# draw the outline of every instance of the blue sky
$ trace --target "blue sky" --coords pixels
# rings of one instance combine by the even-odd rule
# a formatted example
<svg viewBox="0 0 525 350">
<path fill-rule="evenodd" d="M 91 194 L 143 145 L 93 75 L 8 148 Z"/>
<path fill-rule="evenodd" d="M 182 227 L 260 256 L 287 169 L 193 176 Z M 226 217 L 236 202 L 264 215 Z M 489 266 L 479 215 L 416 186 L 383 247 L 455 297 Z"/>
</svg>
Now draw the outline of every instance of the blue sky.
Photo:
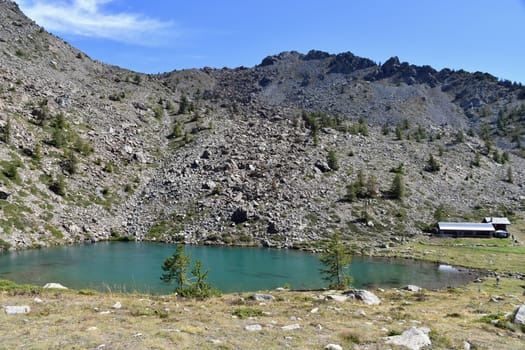
<svg viewBox="0 0 525 350">
<path fill-rule="evenodd" d="M 447 68 L 487 72 L 499 78 L 525 83 L 525 0 L 344 0 L 318 1 L 266 0 L 262 1 L 234 0 L 168 0 L 164 1 L 124 0 L 16 0 L 22 10 L 44 28 L 85 52 L 94 59 L 145 73 L 155 73 L 187 68 L 255 66 L 266 56 L 292 50 L 304 53 L 316 49 L 334 53 L 349 52 L 381 63 L 395 55 L 404 61 L 419 65 L 428 64 L 437 69 Z"/>
</svg>

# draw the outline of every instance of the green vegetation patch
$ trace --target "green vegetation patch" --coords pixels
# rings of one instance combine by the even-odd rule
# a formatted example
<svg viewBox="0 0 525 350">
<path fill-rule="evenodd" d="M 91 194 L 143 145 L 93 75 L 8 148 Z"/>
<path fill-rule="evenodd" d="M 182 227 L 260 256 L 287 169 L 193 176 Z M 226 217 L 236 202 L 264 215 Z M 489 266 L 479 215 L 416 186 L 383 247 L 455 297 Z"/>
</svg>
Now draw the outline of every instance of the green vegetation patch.
<svg viewBox="0 0 525 350">
<path fill-rule="evenodd" d="M 252 317 L 257 317 L 262 316 L 264 315 L 263 311 L 257 308 L 247 307 L 241 307 L 237 308 L 232 311 L 232 315 L 233 315 L 241 319 L 246 319 Z"/>
</svg>

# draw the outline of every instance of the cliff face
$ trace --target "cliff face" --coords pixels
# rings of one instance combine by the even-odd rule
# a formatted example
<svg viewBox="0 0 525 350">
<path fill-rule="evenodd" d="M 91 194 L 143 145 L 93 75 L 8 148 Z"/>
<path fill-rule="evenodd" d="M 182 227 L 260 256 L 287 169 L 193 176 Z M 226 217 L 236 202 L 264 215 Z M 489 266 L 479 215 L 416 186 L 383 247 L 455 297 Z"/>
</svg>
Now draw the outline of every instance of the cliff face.
<svg viewBox="0 0 525 350">
<path fill-rule="evenodd" d="M 394 57 L 381 65 L 349 53 L 334 55 L 314 50 L 305 55 L 291 51 L 266 58 L 254 68 L 186 70 L 156 75 L 145 75 L 96 62 L 26 18 L 12 1 L 0 1 L 0 166 L 0 246 L 17 248 L 122 237 L 215 244 L 259 244 L 275 246 L 308 246 L 338 228 L 346 238 L 369 248 L 420 234 L 427 224 L 433 223 L 436 208 L 441 204 L 450 217 L 477 220 L 490 210 L 506 216 L 521 209 L 524 164 L 520 154 L 525 115 L 523 86 L 497 80 L 488 74 L 435 69 L 402 63 Z M 392 198 L 391 187 L 395 172 L 401 173 L 406 190 L 402 201 Z M 430 154 L 439 162 L 438 170 L 428 166 Z"/>
</svg>

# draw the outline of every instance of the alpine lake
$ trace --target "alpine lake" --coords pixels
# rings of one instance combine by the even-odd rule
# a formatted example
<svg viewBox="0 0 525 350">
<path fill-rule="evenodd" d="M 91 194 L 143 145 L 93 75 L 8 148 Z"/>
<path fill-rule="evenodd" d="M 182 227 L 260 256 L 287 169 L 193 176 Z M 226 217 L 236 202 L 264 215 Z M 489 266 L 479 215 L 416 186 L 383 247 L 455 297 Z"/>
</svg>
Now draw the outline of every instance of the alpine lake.
<svg viewBox="0 0 525 350">
<path fill-rule="evenodd" d="M 56 282 L 73 289 L 91 289 L 103 292 L 133 292 L 157 294 L 169 294 L 175 288 L 160 281 L 162 262 L 174 253 L 175 245 L 144 242 L 102 242 L 100 243 L 64 246 L 4 253 L 0 255 L 0 279 L 42 286 L 49 282 Z M 203 270 L 209 270 L 208 282 L 225 293 L 267 290 L 285 286 L 298 290 L 321 289 L 327 285 L 319 271 L 321 265 L 317 255 L 301 251 L 278 249 L 201 246 L 185 246 L 185 252 L 190 255 L 193 262 L 197 260 L 202 261 Z M 358 288 L 378 288 L 401 287 L 412 284 L 429 289 L 439 289 L 458 286 L 474 280 L 477 276 L 466 270 L 440 264 L 404 259 L 391 259 L 353 256 L 348 272 L 353 278 L 352 286 Z"/>
</svg>

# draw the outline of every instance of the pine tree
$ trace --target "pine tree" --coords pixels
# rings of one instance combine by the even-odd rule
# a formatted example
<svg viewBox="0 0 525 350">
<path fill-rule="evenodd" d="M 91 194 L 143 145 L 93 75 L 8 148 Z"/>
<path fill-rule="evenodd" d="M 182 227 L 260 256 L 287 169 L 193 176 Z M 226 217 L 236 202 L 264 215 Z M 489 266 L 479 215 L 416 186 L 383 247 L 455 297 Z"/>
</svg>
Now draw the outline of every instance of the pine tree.
<svg viewBox="0 0 525 350">
<path fill-rule="evenodd" d="M 396 173 L 396 174 L 393 180 L 390 190 L 390 196 L 394 199 L 402 199 L 404 196 L 405 192 L 405 188 L 402 175 L 401 173 Z"/>
<path fill-rule="evenodd" d="M 7 119 L 6 123 L 3 129 L 3 140 L 6 144 L 10 144 L 11 140 L 11 131 L 12 127 L 11 123 L 11 119 Z"/>
<path fill-rule="evenodd" d="M 402 140 L 403 138 L 402 130 L 400 125 L 396 125 L 395 131 L 396 139 L 398 140 Z"/>
<path fill-rule="evenodd" d="M 323 253 L 321 253 L 319 258 L 321 263 L 323 266 L 320 270 L 324 280 L 329 283 L 329 288 L 344 289 L 351 283 L 352 279 L 346 270 L 349 266 L 351 261 L 351 254 L 347 252 L 343 244 L 340 239 L 339 234 L 335 232 L 325 246 Z"/>
<path fill-rule="evenodd" d="M 513 182 L 514 184 L 514 180 L 512 168 L 510 165 L 507 169 L 507 182 L 512 184 Z"/>
<path fill-rule="evenodd" d="M 367 194 L 366 192 L 367 197 L 371 198 L 375 198 L 379 195 L 377 180 L 375 176 L 374 175 L 370 175 L 368 178 L 367 183 Z"/>
<path fill-rule="evenodd" d="M 166 272 L 161 275 L 161 280 L 166 283 L 171 283 L 175 282 L 177 286 L 176 291 L 181 290 L 187 283 L 187 270 L 190 263 L 190 256 L 184 253 L 184 245 L 178 244 L 175 253 L 171 256 L 167 258 L 164 262 L 162 266 L 162 270 Z"/>
<path fill-rule="evenodd" d="M 183 289 L 180 296 L 187 296 L 204 298 L 221 294 L 218 290 L 214 288 L 207 282 L 208 270 L 203 271 L 202 266 L 202 262 L 198 259 L 191 271 L 192 276 L 196 280 L 188 287 Z"/>
<path fill-rule="evenodd" d="M 426 171 L 431 172 L 436 172 L 440 170 L 440 165 L 438 161 L 436 160 L 432 154 L 430 154 L 427 162 L 427 166 L 425 168 Z"/>
<path fill-rule="evenodd" d="M 336 151 L 332 149 L 332 150 L 329 151 L 327 157 L 327 163 L 331 170 L 336 171 L 339 169 L 339 165 L 337 156 Z"/>
<path fill-rule="evenodd" d="M 216 295 L 220 295 L 220 291 L 216 289 L 207 282 L 208 271 L 203 271 L 201 260 L 197 260 L 191 270 L 192 280 L 188 279 L 187 272 L 188 268 L 191 264 L 191 260 L 190 256 L 185 254 L 183 245 L 179 244 L 174 254 L 166 259 L 161 267 L 165 273 L 161 275 L 161 280 L 166 283 L 171 283 L 175 282 L 177 286 L 174 291 L 179 295 L 183 297 L 193 297 L 206 298 Z"/>
<path fill-rule="evenodd" d="M 33 153 L 33 157 L 34 161 L 38 164 L 41 162 L 42 158 L 42 151 L 40 142 L 36 142 L 34 148 Z"/>
</svg>

